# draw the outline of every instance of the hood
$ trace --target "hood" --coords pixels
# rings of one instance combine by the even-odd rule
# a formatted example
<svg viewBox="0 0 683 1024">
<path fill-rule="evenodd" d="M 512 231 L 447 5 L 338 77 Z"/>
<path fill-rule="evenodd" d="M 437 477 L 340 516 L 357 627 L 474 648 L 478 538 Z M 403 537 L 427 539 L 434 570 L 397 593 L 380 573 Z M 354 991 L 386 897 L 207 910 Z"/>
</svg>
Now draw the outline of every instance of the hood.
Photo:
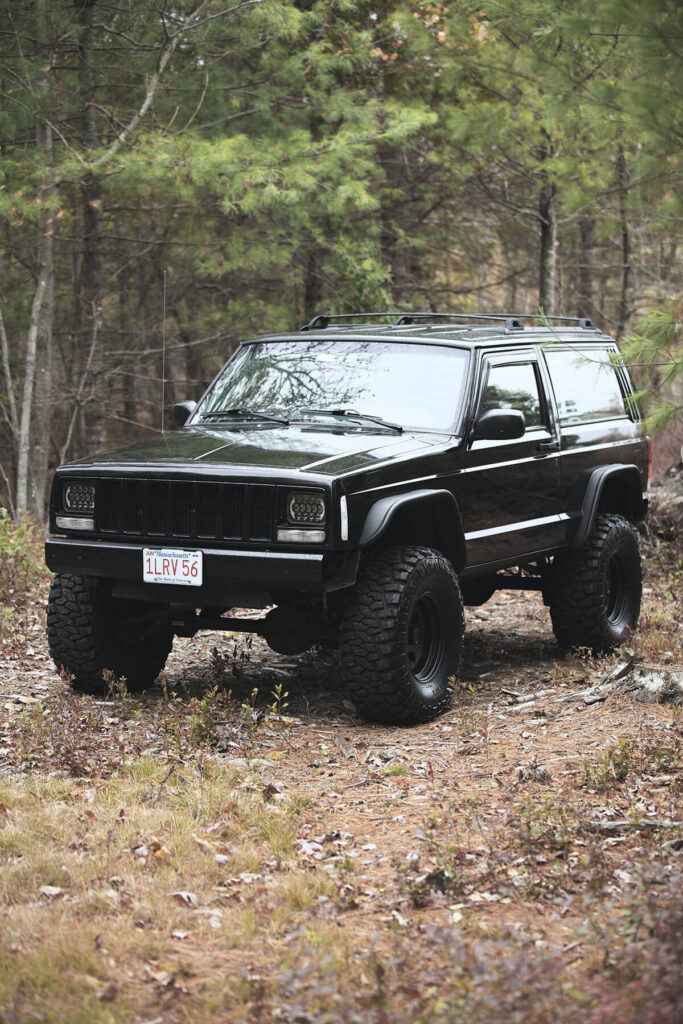
<svg viewBox="0 0 683 1024">
<path fill-rule="evenodd" d="M 322 428 L 317 424 L 296 425 L 285 427 L 251 427 L 231 430 L 201 427 L 192 427 L 168 433 L 149 441 L 145 441 L 85 458 L 71 464 L 82 468 L 133 469 L 148 466 L 189 469 L 193 467 L 222 466 L 250 470 L 266 469 L 311 472 L 329 476 L 368 468 L 385 460 L 407 457 L 454 440 L 440 434 L 401 434 L 351 430 L 347 424 L 343 429 Z"/>
</svg>

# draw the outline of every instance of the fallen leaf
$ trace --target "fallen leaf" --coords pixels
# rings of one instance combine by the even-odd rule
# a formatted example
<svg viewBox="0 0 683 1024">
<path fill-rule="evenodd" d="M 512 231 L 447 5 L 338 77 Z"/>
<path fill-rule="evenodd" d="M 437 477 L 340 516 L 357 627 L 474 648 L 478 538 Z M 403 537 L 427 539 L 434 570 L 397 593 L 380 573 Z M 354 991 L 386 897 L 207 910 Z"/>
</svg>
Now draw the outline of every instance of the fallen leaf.
<svg viewBox="0 0 683 1024">
<path fill-rule="evenodd" d="M 97 992 L 97 998 L 103 1002 L 111 1002 L 115 1000 L 118 994 L 118 986 L 111 980 L 104 988 Z"/>
<path fill-rule="evenodd" d="M 48 885 L 44 885 L 40 887 L 40 893 L 50 899 L 56 899 L 64 895 L 64 890 L 60 887 Z"/>
<path fill-rule="evenodd" d="M 305 839 L 296 839 L 297 844 L 299 845 L 302 853 L 306 856 L 312 856 L 316 853 L 322 851 L 322 845 L 319 843 L 314 841 L 312 842 Z"/>
<path fill-rule="evenodd" d="M 213 856 L 214 854 L 214 850 L 212 846 L 200 837 L 193 833 L 193 839 L 202 853 Z"/>
<path fill-rule="evenodd" d="M 187 891 L 178 890 L 169 894 L 181 904 L 188 906 L 195 906 L 198 902 L 197 894 Z"/>
</svg>

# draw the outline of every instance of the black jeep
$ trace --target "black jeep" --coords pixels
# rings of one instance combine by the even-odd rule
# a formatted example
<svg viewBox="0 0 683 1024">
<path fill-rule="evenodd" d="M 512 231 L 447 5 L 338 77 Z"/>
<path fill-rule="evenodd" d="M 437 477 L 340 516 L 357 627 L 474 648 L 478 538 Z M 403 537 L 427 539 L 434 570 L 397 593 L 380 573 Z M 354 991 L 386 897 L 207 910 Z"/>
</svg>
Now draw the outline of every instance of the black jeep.
<svg viewBox="0 0 683 1024">
<path fill-rule="evenodd" d="M 176 404 L 172 416 L 180 429 L 143 443 L 80 460 L 57 470 L 52 491 L 47 563 L 54 572 L 47 624 L 51 655 L 81 690 L 102 690 L 104 669 L 124 677 L 130 690 L 151 685 L 164 665 L 174 637 L 208 629 L 257 632 L 277 651 L 292 655 L 319 643 L 339 647 L 344 684 L 360 712 L 377 721 L 409 724 L 429 719 L 445 709 L 463 652 L 464 604 L 482 604 L 499 588 L 542 589 L 559 645 L 605 651 L 627 640 L 639 618 L 642 564 L 633 525 L 646 515 L 649 453 L 629 379 L 614 342 L 585 319 L 575 321 L 497 316 L 474 317 L 413 313 L 344 317 L 318 316 L 298 333 L 263 336 L 243 342 L 200 400 Z M 266 616 L 247 620 L 226 614 L 234 607 L 268 609 Z"/>
</svg>

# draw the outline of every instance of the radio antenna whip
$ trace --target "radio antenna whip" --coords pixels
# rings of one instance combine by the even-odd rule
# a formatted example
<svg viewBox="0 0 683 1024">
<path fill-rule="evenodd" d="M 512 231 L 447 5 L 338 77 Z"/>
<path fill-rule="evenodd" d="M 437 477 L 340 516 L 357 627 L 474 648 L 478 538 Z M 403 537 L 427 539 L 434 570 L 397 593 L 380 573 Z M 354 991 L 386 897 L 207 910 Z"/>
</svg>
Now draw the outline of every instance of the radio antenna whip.
<svg viewBox="0 0 683 1024">
<path fill-rule="evenodd" d="M 167 272 L 164 268 L 163 275 L 163 302 L 162 325 L 162 364 L 161 397 L 161 428 L 162 436 L 164 433 L 165 388 L 166 356 L 166 292 Z"/>
</svg>

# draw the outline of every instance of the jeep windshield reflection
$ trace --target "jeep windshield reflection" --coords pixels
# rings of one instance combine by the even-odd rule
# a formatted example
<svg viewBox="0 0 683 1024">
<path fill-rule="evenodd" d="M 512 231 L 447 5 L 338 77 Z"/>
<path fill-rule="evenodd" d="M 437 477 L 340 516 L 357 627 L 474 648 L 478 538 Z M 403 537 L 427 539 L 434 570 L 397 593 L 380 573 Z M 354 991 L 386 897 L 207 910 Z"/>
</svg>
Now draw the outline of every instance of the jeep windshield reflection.
<svg viewBox="0 0 683 1024">
<path fill-rule="evenodd" d="M 453 347 L 365 341 L 308 341 L 251 342 L 240 348 L 211 387 L 192 418 L 192 424 L 248 421 L 266 424 L 279 421 L 315 423 L 319 429 L 390 431 L 402 429 L 450 433 L 460 407 L 468 353 Z"/>
</svg>

